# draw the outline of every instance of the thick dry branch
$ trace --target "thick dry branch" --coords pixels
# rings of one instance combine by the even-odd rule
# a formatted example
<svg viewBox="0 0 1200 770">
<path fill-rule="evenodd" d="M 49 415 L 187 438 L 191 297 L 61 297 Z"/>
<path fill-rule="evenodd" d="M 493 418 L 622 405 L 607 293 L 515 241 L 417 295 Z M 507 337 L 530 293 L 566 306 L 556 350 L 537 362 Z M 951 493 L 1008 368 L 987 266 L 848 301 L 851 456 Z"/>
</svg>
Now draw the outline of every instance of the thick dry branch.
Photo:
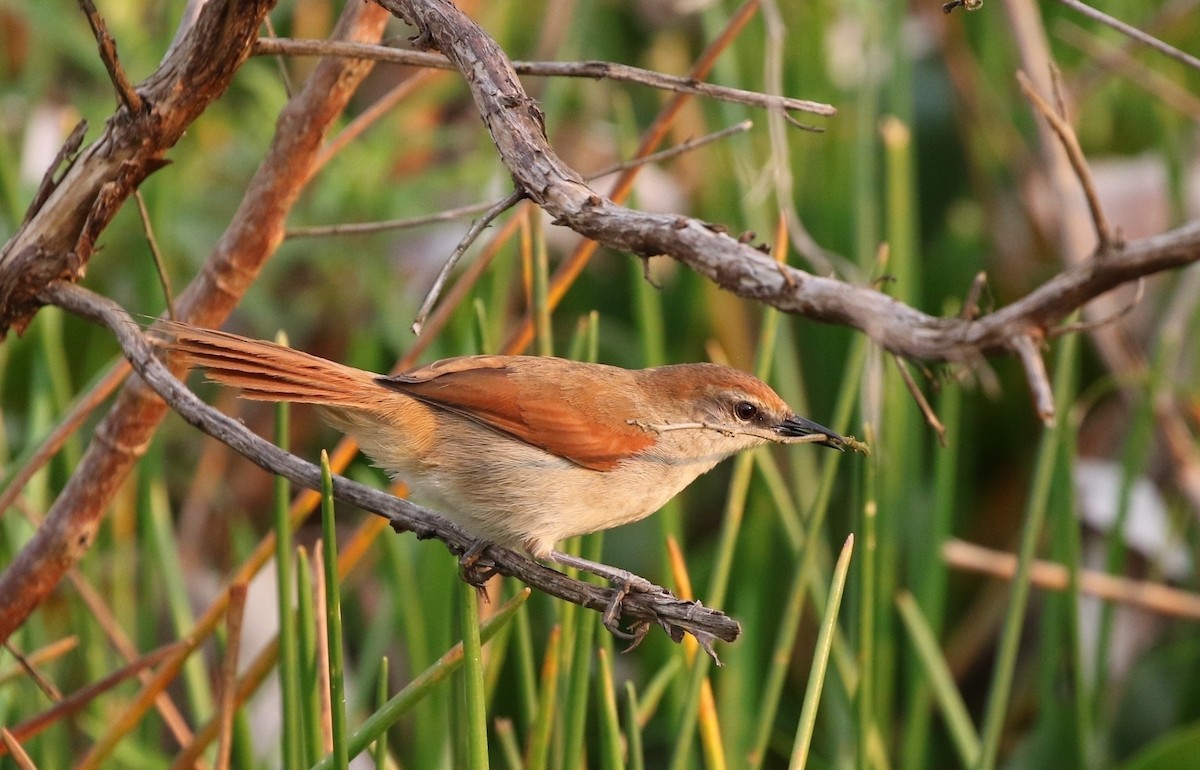
<svg viewBox="0 0 1200 770">
<path fill-rule="evenodd" d="M 115 303 L 74 284 L 58 281 L 45 291 L 42 299 L 103 325 L 113 332 L 130 363 L 147 384 L 184 419 L 272 473 L 278 474 L 298 485 L 317 490 L 321 488 L 320 469 L 253 434 L 239 422 L 211 408 L 192 393 L 160 362 L 135 321 Z M 698 602 L 682 601 L 664 590 L 660 592 L 630 592 L 620 603 L 620 615 L 635 625 L 654 623 L 663 628 L 676 642 L 689 632 L 708 649 L 712 640 L 735 641 L 741 630 L 735 620 Z M 337 475 L 334 479 L 334 497 L 386 518 L 397 532 L 412 531 L 420 539 L 437 538 L 454 554 L 461 556 L 473 546 L 477 538 L 429 510 Z M 498 572 L 515 577 L 541 591 L 590 609 L 605 612 L 618 592 L 616 588 L 589 584 L 572 578 L 510 550 L 491 545 L 486 556 Z"/>
<path fill-rule="evenodd" d="M 1131 243 L 1121 252 L 1073 266 L 1014 303 L 981 318 L 939 318 L 921 312 L 874 289 L 782 266 L 765 254 L 727 234 L 724 227 L 683 216 L 645 213 L 614 204 L 588 187 L 579 174 L 564 163 L 545 139 L 541 112 L 524 90 L 501 48 L 448 0 L 377 0 L 383 6 L 417 28 L 416 44 L 440 50 L 463 76 L 500 155 L 517 184 L 558 223 L 610 247 L 643 256 L 665 255 L 676 259 L 731 292 L 817 321 L 844 325 L 861 330 L 887 350 L 910 359 L 974 363 L 982 355 L 1017 352 L 1027 339 L 1044 337 L 1045 330 L 1097 296 L 1138 277 L 1188 264 L 1200 258 L 1200 222 Z"/>
<path fill-rule="evenodd" d="M 0 252 L 0 340 L 11 326 L 21 332 L 39 307 L 37 296 L 47 283 L 59 277 L 77 281 L 84 273 L 96 239 L 127 198 L 148 175 L 165 164 L 164 153 L 176 143 L 190 124 L 224 91 L 242 62 L 248 57 L 260 23 L 275 0 L 213 0 L 206 4 L 195 24 L 150 77 L 135 88 L 129 86 L 115 61 L 115 47 L 105 47 L 102 27 L 96 31 L 106 63 L 122 96 L 122 104 L 106 123 L 102 134 L 76 158 L 50 193 Z"/>
<path fill-rule="evenodd" d="M 314 68 L 303 89 L 281 111 L 274 139 L 227 228 L 199 274 L 178 297 L 178 317 L 205 326 L 219 325 L 248 288 L 282 239 L 285 218 L 313 172 L 326 134 L 363 77 L 371 70 L 371 62 L 327 59 Z M 149 442 L 167 407 L 138 379 L 123 388 L 109 414 L 99 423 L 86 453 L 31 540 L 0 574 L 0 640 L 7 638 L 57 585 L 63 574 L 87 552 L 106 508 Z M 333 34 L 353 39 L 377 41 L 388 16 L 374 5 L 349 4 Z M 226 50 L 220 40 L 192 40 L 196 34 L 216 34 L 224 28 L 206 21 L 212 1 L 174 45 L 163 63 L 169 69 L 177 53 L 200 47 L 210 56 Z M 80 166 L 104 166 L 108 160 L 92 147 L 72 168 L 73 179 L 90 179 L 100 173 Z M 64 211 L 53 217 L 35 217 L 17 237 L 53 239 L 53 229 L 38 234 L 38 228 L 52 227 L 68 213 Z M 40 212 L 58 208 L 77 193 L 62 183 Z M 46 288 L 29 277 L 30 309 L 41 306 L 40 292 Z M 11 309 L 3 304 L 4 279 L 11 265 L 0 262 L 0 316 Z M 196 88 L 203 88 L 205 73 L 222 68 L 213 62 L 198 68 Z M 172 79 L 170 73 L 161 70 L 146 83 Z M 47 268 L 36 279 L 53 279 L 57 273 Z M 47 252 L 47 263 L 60 253 Z"/>
<path fill-rule="evenodd" d="M 801 111 L 824 116 L 836 115 L 837 110 L 831 105 L 813 101 L 773 95 L 716 85 L 685 77 L 674 76 L 617 63 L 591 60 L 572 62 L 512 61 L 512 66 L 518 74 L 545 77 L 573 77 L 628 82 L 668 91 L 694 94 L 722 101 L 781 111 Z M 386 46 L 348 43 L 337 41 L 270 38 L 261 38 L 254 44 L 253 55 L 333 56 L 366 59 L 417 67 L 440 69 L 456 69 L 445 56 L 436 53 L 399 49 Z"/>
</svg>

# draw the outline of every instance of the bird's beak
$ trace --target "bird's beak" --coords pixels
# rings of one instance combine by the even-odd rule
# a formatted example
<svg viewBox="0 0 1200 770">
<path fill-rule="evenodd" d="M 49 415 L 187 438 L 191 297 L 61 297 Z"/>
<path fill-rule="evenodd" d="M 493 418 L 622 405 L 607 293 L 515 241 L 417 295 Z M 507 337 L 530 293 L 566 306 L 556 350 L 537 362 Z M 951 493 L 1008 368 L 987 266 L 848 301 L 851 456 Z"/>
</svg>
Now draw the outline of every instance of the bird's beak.
<svg viewBox="0 0 1200 770">
<path fill-rule="evenodd" d="M 848 442 L 845 438 L 827 428 L 800 416 L 792 416 L 775 426 L 774 431 L 781 436 L 787 438 L 795 438 L 807 436 L 822 436 L 824 440 L 815 440 L 811 442 L 845 451 Z"/>
</svg>

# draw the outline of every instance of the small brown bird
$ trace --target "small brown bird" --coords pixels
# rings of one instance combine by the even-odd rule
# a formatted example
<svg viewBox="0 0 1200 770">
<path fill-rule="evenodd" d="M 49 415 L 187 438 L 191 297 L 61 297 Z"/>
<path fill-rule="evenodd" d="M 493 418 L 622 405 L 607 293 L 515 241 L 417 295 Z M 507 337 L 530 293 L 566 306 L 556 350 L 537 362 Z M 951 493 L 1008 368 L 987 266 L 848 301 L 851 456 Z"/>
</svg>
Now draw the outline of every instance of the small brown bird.
<svg viewBox="0 0 1200 770">
<path fill-rule="evenodd" d="M 753 376 L 725 366 L 698 363 L 634 370 L 549 357 L 515 356 L 470 356 L 446 359 L 396 376 L 384 376 L 346 366 L 289 348 L 228 333 L 169 322 L 165 345 L 191 367 L 204 367 L 210 380 L 240 389 L 246 399 L 316 403 L 329 423 L 352 437 L 375 463 L 406 483 L 444 515 L 487 543 L 521 547 L 535 557 L 565 562 L 554 548 L 557 541 L 639 520 L 653 513 L 701 474 L 735 453 L 770 442 L 809 442 L 837 448 L 862 446 L 794 413 L 770 387 Z"/>
</svg>

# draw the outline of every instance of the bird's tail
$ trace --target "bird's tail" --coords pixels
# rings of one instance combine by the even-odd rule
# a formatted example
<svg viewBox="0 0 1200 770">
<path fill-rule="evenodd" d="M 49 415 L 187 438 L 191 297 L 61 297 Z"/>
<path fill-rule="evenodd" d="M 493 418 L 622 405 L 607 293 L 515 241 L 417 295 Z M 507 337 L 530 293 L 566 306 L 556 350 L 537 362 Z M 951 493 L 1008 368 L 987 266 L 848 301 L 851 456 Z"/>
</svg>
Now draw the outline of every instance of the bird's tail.
<svg viewBox="0 0 1200 770">
<path fill-rule="evenodd" d="M 289 401 L 355 409 L 367 409 L 387 397 L 388 392 L 376 383 L 377 375 L 270 342 L 247 338 L 231 333 L 201 328 L 178 322 L 160 322 L 156 330 L 163 334 L 157 343 L 174 353 L 190 368 L 203 368 L 209 380 L 240 389 L 242 397 L 265 401 Z"/>
</svg>

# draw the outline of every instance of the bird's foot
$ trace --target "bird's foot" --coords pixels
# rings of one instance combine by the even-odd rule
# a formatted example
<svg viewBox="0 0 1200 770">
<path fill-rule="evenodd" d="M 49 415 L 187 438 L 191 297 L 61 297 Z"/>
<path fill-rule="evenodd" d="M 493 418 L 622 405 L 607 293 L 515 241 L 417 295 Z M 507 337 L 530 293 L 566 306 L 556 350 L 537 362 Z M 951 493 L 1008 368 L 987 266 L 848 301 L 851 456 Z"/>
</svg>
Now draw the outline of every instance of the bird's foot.
<svg viewBox="0 0 1200 770">
<path fill-rule="evenodd" d="M 464 581 L 476 588 L 484 602 L 490 601 L 487 591 L 486 584 L 491 578 L 499 573 L 493 564 L 485 558 L 485 554 L 491 543 L 484 540 L 477 540 L 459 559 L 459 565 L 460 575 Z"/>
<path fill-rule="evenodd" d="M 552 551 L 548 558 L 558 564 L 594 574 L 608 581 L 616 590 L 602 614 L 602 623 L 614 636 L 631 642 L 626 651 L 630 650 L 637 646 L 649 631 L 649 623 L 645 621 L 638 621 L 631 626 L 631 630 L 627 631 L 621 628 L 619 622 L 622 615 L 624 601 L 632 592 L 645 593 L 666 592 L 666 589 L 628 571 L 557 551 Z"/>
</svg>

